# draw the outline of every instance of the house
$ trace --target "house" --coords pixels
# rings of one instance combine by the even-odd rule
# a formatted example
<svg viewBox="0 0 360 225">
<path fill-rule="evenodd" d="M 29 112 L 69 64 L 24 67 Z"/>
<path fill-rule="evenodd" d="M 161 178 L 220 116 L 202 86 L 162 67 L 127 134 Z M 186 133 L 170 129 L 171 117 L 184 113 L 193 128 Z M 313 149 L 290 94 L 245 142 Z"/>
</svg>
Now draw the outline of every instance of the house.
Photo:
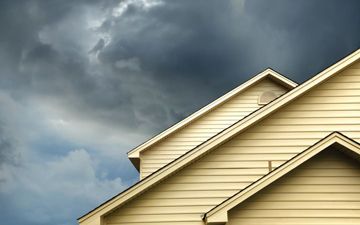
<svg viewBox="0 0 360 225">
<path fill-rule="evenodd" d="M 79 225 L 108 225 L 112 224 L 153 225 L 213 225 L 228 224 L 260 225 L 351 224 L 360 224 L 360 123 L 360 51 L 359 49 L 302 84 L 298 85 L 275 71 L 268 69 L 136 148 L 128 153 L 129 158 L 140 173 L 140 181 L 129 188 L 78 219 Z"/>
</svg>

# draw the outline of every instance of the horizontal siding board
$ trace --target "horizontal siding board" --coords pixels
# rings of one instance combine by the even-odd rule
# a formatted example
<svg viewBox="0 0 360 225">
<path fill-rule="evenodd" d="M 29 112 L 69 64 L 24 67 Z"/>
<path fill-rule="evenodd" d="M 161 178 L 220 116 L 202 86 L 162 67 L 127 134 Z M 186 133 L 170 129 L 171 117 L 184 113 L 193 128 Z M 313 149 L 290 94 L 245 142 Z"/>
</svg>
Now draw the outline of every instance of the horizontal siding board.
<svg viewBox="0 0 360 225">
<path fill-rule="evenodd" d="M 174 182 L 175 183 L 169 183 L 168 189 L 166 190 L 173 190 L 171 191 L 178 190 L 188 191 L 195 190 L 236 190 L 234 189 L 240 190 L 246 187 L 250 184 L 252 183 L 248 182 L 237 182 L 233 181 L 235 182 L 209 182 L 187 183 L 183 183 L 179 184 Z"/>
<path fill-rule="evenodd" d="M 320 218 L 342 218 L 346 217 L 351 218 L 360 218 L 360 209 L 346 210 L 337 209 L 335 210 L 309 209 L 299 209 L 289 210 L 285 209 L 279 210 L 268 209 L 264 210 L 259 209 L 255 210 L 251 210 L 243 209 L 240 218 L 267 218 L 294 218 L 292 217 L 301 218 L 311 217 Z"/>
<path fill-rule="evenodd" d="M 310 98 L 305 98 L 299 101 L 299 103 L 303 104 L 307 103 L 308 104 L 333 104 L 338 103 L 342 104 L 349 103 L 359 103 L 360 101 L 360 96 L 344 96 L 338 97 L 340 96 L 336 96 L 329 98 L 324 98 L 324 96 L 319 97 L 313 96 Z"/>
<path fill-rule="evenodd" d="M 198 215 L 202 213 L 205 207 L 206 208 L 211 207 L 211 205 L 207 205 L 209 206 L 190 206 L 192 207 L 186 206 L 178 206 L 148 207 L 139 207 L 127 208 L 126 210 L 122 211 L 128 215 L 136 215 L 140 216 L 145 215 L 150 215 L 154 214 L 163 215 L 174 214 L 175 211 L 177 215 L 178 214 L 194 214 L 194 213 Z"/>
<path fill-rule="evenodd" d="M 351 118 L 341 118 L 337 120 L 333 118 L 320 118 L 322 119 L 316 118 L 288 118 L 274 119 L 265 123 L 264 122 L 264 126 L 269 125 L 273 125 L 275 126 L 279 124 L 296 125 L 326 125 L 330 126 L 331 125 L 359 125 L 360 121 L 355 120 L 359 118 L 357 117 L 353 117 Z"/>
<path fill-rule="evenodd" d="M 293 131 L 289 132 L 273 130 L 274 131 L 268 132 L 247 132 L 245 136 L 244 134 L 243 140 L 278 140 L 280 141 L 286 139 L 295 139 L 293 140 L 302 139 L 317 139 L 317 140 L 321 139 L 327 135 L 328 135 L 328 132 L 324 131 L 309 131 L 305 132 L 299 131 Z M 350 135 L 354 137 L 360 137 L 360 132 L 358 131 L 348 131 L 345 133 L 348 137 Z"/>
<path fill-rule="evenodd" d="M 206 206 L 213 205 L 217 203 L 222 200 L 224 199 L 222 198 L 218 198 L 212 197 L 214 198 L 193 198 L 193 201 L 189 201 L 189 199 L 183 198 L 178 198 L 158 199 L 145 199 L 147 198 L 142 199 L 141 203 L 136 203 L 132 204 L 129 208 L 134 207 L 138 207 L 143 206 L 152 207 L 154 206 L 159 207 L 174 206 L 172 207 L 179 206 L 186 206 L 190 207 L 195 206 Z M 116 213 L 113 213 L 113 216 L 116 216 Z M 125 212 L 124 214 L 120 214 L 122 215 L 126 215 Z M 174 213 L 176 212 L 175 210 Z"/>
<path fill-rule="evenodd" d="M 177 182 L 186 183 L 228 183 L 236 182 L 243 183 L 250 183 L 255 180 L 259 179 L 262 176 L 253 176 L 245 175 L 247 176 L 231 175 L 221 175 L 219 176 L 215 175 L 204 177 L 206 176 L 189 175 L 191 176 L 179 176 L 177 180 Z"/>
<path fill-rule="evenodd" d="M 119 223 L 130 223 L 134 221 L 135 222 L 150 222 L 154 221 L 165 222 L 172 222 L 181 220 L 182 221 L 196 221 L 200 218 L 198 214 L 177 214 L 179 215 L 169 214 L 163 215 L 149 214 L 151 215 L 141 216 L 135 215 L 121 216 L 115 217 L 117 216 L 112 217 L 112 219 L 108 222 Z"/>
<path fill-rule="evenodd" d="M 319 119 L 326 118 L 340 118 L 338 119 L 345 118 L 357 118 L 360 116 L 360 112 L 358 111 L 329 111 L 325 113 L 322 111 L 316 111 L 316 109 L 315 109 L 311 111 L 299 111 L 293 112 L 295 111 L 283 113 L 281 115 L 282 118 L 299 118 L 299 113 L 301 113 L 301 117 L 304 118 L 321 118 Z"/>
<path fill-rule="evenodd" d="M 309 103 L 299 103 L 299 104 L 288 106 L 290 107 L 286 109 L 289 111 L 302 111 L 317 110 L 321 111 L 330 110 L 345 111 L 349 110 L 354 111 L 358 111 L 359 109 L 359 104 L 355 103 Z M 360 90 L 360 89 L 358 89 L 356 90 Z M 300 114 L 299 115 L 301 118 Z"/>
<path fill-rule="evenodd" d="M 315 184 L 313 185 L 320 184 L 324 184 L 328 185 L 335 184 L 345 184 L 343 185 L 349 184 L 353 184 L 360 185 L 360 175 L 359 173 L 357 177 L 340 177 L 342 176 L 334 177 L 320 177 L 322 176 L 316 177 L 291 177 L 287 182 L 287 184 L 297 185 L 302 184 L 306 182 L 308 184 Z"/>
<path fill-rule="evenodd" d="M 330 133 L 334 131 L 345 133 L 349 132 L 354 131 L 358 132 L 360 129 L 360 125 L 356 124 L 350 124 L 336 125 L 338 126 L 323 124 L 325 125 L 295 125 L 277 124 L 279 125 L 274 125 L 262 126 L 260 130 L 263 132 L 268 132 L 275 131 L 277 132 L 273 132 L 274 139 L 278 139 L 280 136 L 279 132 L 323 132 Z M 354 120 L 358 121 L 359 118 L 354 119 Z M 260 135 L 259 138 L 261 138 Z"/>
<path fill-rule="evenodd" d="M 298 184 L 294 185 L 288 184 L 284 184 L 278 187 L 274 188 L 273 188 L 272 192 L 275 193 L 328 193 L 343 193 L 344 191 L 348 193 L 360 193 L 360 186 L 351 184 L 352 185 L 346 184 L 315 184 Z"/>
<path fill-rule="evenodd" d="M 338 169 L 332 169 L 329 168 L 325 169 L 305 169 L 302 171 L 301 176 L 311 177 L 328 177 L 326 176 L 333 177 L 340 177 L 338 176 L 345 177 L 357 177 L 359 174 L 357 172 L 350 168 L 345 168 L 341 169 L 337 168 Z"/>
<path fill-rule="evenodd" d="M 224 198 L 235 193 L 238 190 L 225 190 L 219 189 L 221 190 L 213 190 L 211 191 L 207 190 L 203 190 L 183 191 L 176 190 L 178 191 L 157 190 L 146 198 L 150 199 L 157 199 L 168 198 L 170 195 L 172 199 L 185 198 Z"/>
<path fill-rule="evenodd" d="M 353 82 L 360 83 L 360 77 L 358 75 L 354 74 L 352 75 L 348 74 L 336 80 L 335 79 L 330 82 L 330 83 L 341 82 Z"/>
<path fill-rule="evenodd" d="M 254 168 L 246 169 L 225 169 L 214 168 L 210 169 L 193 169 L 191 174 L 194 175 L 208 176 L 221 175 L 236 175 L 257 176 L 261 176 L 269 172 L 268 168 L 264 169 L 252 169 Z"/>
<path fill-rule="evenodd" d="M 153 222 L 149 221 L 143 222 L 126 222 L 112 221 L 110 222 L 106 222 L 106 225 L 126 224 L 135 225 L 155 225 L 168 224 L 172 224 L 176 225 L 180 224 L 182 225 L 195 224 L 204 225 L 204 223 L 199 221 L 188 221 L 184 222 L 172 221 L 163 221 Z"/>
<path fill-rule="evenodd" d="M 258 154 L 240 154 L 249 161 L 254 160 L 262 160 L 266 161 L 279 160 L 286 160 L 295 156 L 297 154 L 288 154 L 280 153 L 276 154 L 270 153 L 262 153 Z M 207 161 L 237 161 L 236 157 L 234 157 L 234 154 L 213 154 L 207 158 Z"/>
<path fill-rule="evenodd" d="M 201 161 L 197 163 L 196 167 L 199 168 L 268 168 L 268 161 L 245 161 L 245 159 L 237 162 L 212 161 Z M 273 167 L 275 167 L 279 166 L 285 162 L 286 161 L 272 161 L 273 165 Z"/>
<path fill-rule="evenodd" d="M 220 149 L 222 149 L 221 154 L 234 154 L 236 155 L 240 153 L 241 155 L 244 154 L 248 154 L 255 153 L 253 154 L 260 153 L 264 153 L 264 154 L 273 152 L 275 153 L 272 154 L 281 154 L 286 153 L 291 154 L 295 153 L 296 154 L 300 152 L 300 151 L 304 149 L 304 146 L 277 146 L 276 148 L 276 152 L 274 152 L 274 151 L 274 147 L 264 146 L 258 147 L 260 146 L 235 147 L 237 146 L 224 146 Z"/>
<path fill-rule="evenodd" d="M 348 83 L 332 82 L 328 82 L 322 86 L 320 90 L 343 90 L 341 89 L 348 90 L 346 89 L 350 90 L 359 89 L 360 87 L 360 83 L 352 83 L 350 86 Z"/>
<path fill-rule="evenodd" d="M 330 97 L 347 96 L 359 96 L 359 92 L 358 94 L 355 90 L 355 92 L 352 90 L 343 90 L 339 91 L 335 90 L 323 90 L 315 89 L 311 94 L 312 97 Z M 307 96 L 310 96 L 308 93 Z"/>
<path fill-rule="evenodd" d="M 346 202 L 348 201 L 340 202 L 334 202 L 330 204 L 329 203 L 328 201 L 309 201 L 307 202 L 261 202 L 260 201 L 258 205 L 251 205 L 246 207 L 246 209 L 251 210 L 263 210 L 267 209 L 272 210 L 298 210 L 296 209 L 305 210 L 310 210 L 321 209 L 319 210 L 329 209 L 334 210 L 339 209 L 346 210 L 350 209 L 355 210 L 359 210 L 360 208 L 360 201 L 358 202 Z"/>
<path fill-rule="evenodd" d="M 283 146 L 297 146 L 301 145 L 305 146 L 309 146 L 315 143 L 317 141 L 314 139 L 290 139 L 286 139 L 279 142 L 278 139 L 273 139 L 271 140 L 264 140 L 260 141 L 248 140 L 235 140 L 226 144 L 225 146 L 228 147 L 233 147 L 252 146 L 264 147 Z"/>
<path fill-rule="evenodd" d="M 315 225 L 340 225 L 338 224 L 345 225 L 356 225 L 360 224 L 360 219 L 356 218 L 301 218 L 301 220 L 298 219 L 300 218 L 270 218 L 258 219 L 255 221 L 252 219 L 243 218 L 245 219 L 236 218 L 229 225 L 241 224 L 252 225 L 269 225 L 273 224 L 282 225 L 304 225 L 308 224 Z"/>
</svg>

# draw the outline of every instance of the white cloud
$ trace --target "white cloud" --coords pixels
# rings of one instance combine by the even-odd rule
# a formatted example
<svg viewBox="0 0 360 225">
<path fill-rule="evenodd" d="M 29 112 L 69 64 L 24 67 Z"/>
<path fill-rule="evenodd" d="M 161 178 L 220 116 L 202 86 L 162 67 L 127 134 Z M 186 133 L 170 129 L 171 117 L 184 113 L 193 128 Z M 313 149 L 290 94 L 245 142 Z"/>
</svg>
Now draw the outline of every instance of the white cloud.
<svg viewBox="0 0 360 225">
<path fill-rule="evenodd" d="M 98 28 L 103 24 L 107 17 L 107 13 L 100 8 L 89 6 L 80 6 L 77 10 L 69 13 L 69 15 L 61 20 L 57 21 L 57 23 L 45 26 L 39 31 L 38 36 L 40 42 L 44 44 L 49 44 L 59 52 L 69 51 L 70 52 L 77 52 L 80 54 L 86 55 L 88 51 L 92 49 L 99 39 L 105 40 L 105 46 L 110 42 L 110 36 L 106 33 L 98 31 Z"/>
<path fill-rule="evenodd" d="M 7 178 L 0 187 L 0 195 L 12 195 L 17 197 L 12 199 L 12 205 L 16 205 L 19 213 L 27 217 L 27 220 L 36 223 L 49 223 L 56 219 L 67 219 L 69 223 L 72 219 L 77 217 L 79 212 L 86 202 L 87 207 L 93 206 L 101 202 L 125 188 L 125 186 L 120 178 L 111 179 L 107 179 L 105 174 L 97 175 L 97 165 L 96 160 L 92 159 L 86 150 L 82 149 L 78 149 L 70 152 L 66 155 L 49 161 L 27 162 L 22 167 L 8 166 L 3 166 L 0 172 L 1 176 Z M 70 204 L 73 207 L 69 208 Z"/>
<path fill-rule="evenodd" d="M 61 112 L 61 107 L 55 104 L 51 104 L 47 101 L 35 101 L 25 102 L 13 98 L 4 92 L 0 92 L 0 102 L 3 106 L 0 110 L 0 124 L 4 135 L 12 137 L 11 141 L 17 145 L 11 145 L 9 150 L 16 154 L 16 163 L 6 160 L 0 164 L 0 202 L 6 202 L 6 207 L 10 212 L 4 212 L 2 219 L 6 215 L 11 218 L 20 213 L 22 222 L 29 224 L 48 224 L 54 222 L 65 225 L 74 224 L 77 217 L 124 189 L 129 184 L 129 180 L 122 180 L 118 171 L 114 173 L 111 169 L 114 165 L 99 166 L 100 160 L 106 159 L 109 164 L 109 153 L 121 159 L 120 149 L 114 150 L 116 145 L 120 140 L 114 131 L 95 122 L 91 123 L 86 120 L 79 120 Z M 68 143 L 61 140 L 72 142 L 82 143 L 81 146 L 92 146 L 92 151 L 81 149 L 69 150 Z M 47 142 L 59 142 L 60 140 L 61 146 L 51 144 L 45 147 L 46 155 L 41 143 Z M 45 140 L 50 136 L 55 140 Z M 101 154 L 106 155 L 98 161 Z M 105 152 L 113 149 L 113 153 Z"/>
<path fill-rule="evenodd" d="M 55 99 L 34 98 L 31 102 L 36 107 L 38 115 L 41 115 L 42 120 L 41 122 L 44 130 L 46 130 L 63 139 L 84 146 L 92 146 L 93 149 L 97 149 L 99 154 L 114 157 L 121 157 L 125 152 L 130 150 L 135 144 L 140 142 L 147 137 L 147 133 L 142 133 L 134 129 L 134 130 L 124 127 L 111 126 L 111 125 L 87 118 L 86 116 L 87 112 L 75 113 L 70 112 L 60 103 Z"/>
<path fill-rule="evenodd" d="M 126 1 L 121 1 L 118 6 L 119 7 L 114 8 L 112 14 L 115 17 L 119 17 L 123 15 L 127 10 L 130 6 L 135 6 L 140 8 L 144 10 L 147 10 L 151 8 L 162 4 L 163 2 L 159 0 L 124 0 Z"/>
<path fill-rule="evenodd" d="M 115 64 L 116 67 L 120 69 L 125 69 L 133 71 L 139 71 L 141 70 L 140 66 L 140 62 L 138 58 L 133 57 L 133 58 L 126 59 L 122 60 L 118 60 Z"/>
<path fill-rule="evenodd" d="M 236 12 L 241 14 L 242 13 L 243 13 L 246 0 L 231 0 L 231 4 L 233 8 Z"/>
</svg>

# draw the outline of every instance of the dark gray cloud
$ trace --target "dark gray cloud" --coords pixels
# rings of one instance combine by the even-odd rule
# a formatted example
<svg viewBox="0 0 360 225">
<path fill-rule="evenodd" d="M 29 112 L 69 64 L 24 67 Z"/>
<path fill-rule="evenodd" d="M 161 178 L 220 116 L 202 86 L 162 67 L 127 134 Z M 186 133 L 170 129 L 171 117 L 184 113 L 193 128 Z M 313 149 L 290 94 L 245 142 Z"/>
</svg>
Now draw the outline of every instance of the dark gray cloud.
<svg viewBox="0 0 360 225">
<path fill-rule="evenodd" d="M 9 164 L 12 165 L 17 165 L 19 162 L 19 158 L 20 156 L 18 151 L 17 150 L 17 143 L 15 139 L 10 135 L 12 134 L 7 133 L 6 129 L 3 124 L 0 123 L 0 168 Z M 6 180 L 2 180 L 0 175 L 0 183 L 2 182 L 6 182 Z"/>
<path fill-rule="evenodd" d="M 295 79 L 303 80 L 358 47 L 360 34 L 357 28 L 360 19 L 355 6 L 356 2 L 347 1 L 341 4 L 336 1 L 325 4 L 320 0 L 313 3 L 302 2 L 292 3 L 288 1 L 228 1 L 224 2 L 212 1 L 208 2 L 198 1 L 164 2 L 152 7 L 144 5 L 146 1 L 123 1 L 124 8 L 117 16 L 113 9 L 119 7 L 120 2 L 113 1 L 107 4 L 94 1 L 86 1 L 45 3 L 41 1 L 27 1 L 22 4 L 7 3 L 3 8 L 3 21 L 12 21 L 16 27 L 3 38 L 11 43 L 4 45 L 14 57 L 11 61 L 14 67 L 10 69 L 12 90 L 21 96 L 23 92 L 54 96 L 64 102 L 68 108 L 79 114 L 85 109 L 88 118 L 131 128 L 158 130 L 174 121 L 174 115 L 184 115 L 233 86 L 243 81 L 255 73 L 269 66 L 289 74 Z M 99 13 L 92 18 L 100 21 L 98 27 L 86 29 L 87 14 L 94 12 Z M 195 95 L 199 96 L 197 101 L 187 102 Z M 14 11 L 25 16 L 19 19 Z M 91 56 L 97 61 L 91 62 Z"/>
<path fill-rule="evenodd" d="M 12 150 L 13 146 L 12 142 L 8 136 L 4 131 L 2 126 L 0 123 L 0 164 L 5 161 L 13 161 L 11 160 L 12 156 Z"/>
<path fill-rule="evenodd" d="M 299 1 L 295 3 L 288 1 L 234 1 L 218 2 L 186 1 L 176 2 L 172 1 L 146 12 L 129 7 L 128 11 L 124 12 L 124 17 L 110 19 L 104 23 L 104 29 L 110 32 L 113 39 L 111 43 L 100 52 L 99 57 L 104 63 L 114 64 L 119 60 L 135 57 L 141 62 L 141 66 L 156 83 L 160 85 L 160 89 L 174 100 L 174 104 L 185 104 L 179 101 L 178 95 L 187 100 L 196 94 L 190 90 L 201 90 L 205 93 L 197 97 L 199 102 L 206 102 L 209 96 L 213 97 L 218 95 L 228 88 L 248 78 L 255 73 L 269 66 L 290 75 L 294 79 L 302 81 L 355 49 L 359 46 L 359 32 L 358 25 L 360 21 L 355 1 L 346 1 L 346 3 L 317 1 L 313 3 Z M 190 103 L 181 113 L 191 111 L 195 106 Z"/>
<path fill-rule="evenodd" d="M 8 224 L 69 224 L 75 224 L 73 219 L 131 183 L 136 179 L 136 173 L 126 158 L 125 152 L 154 134 L 267 67 L 271 67 L 298 81 L 303 81 L 356 49 L 360 47 L 360 18 L 358 1 L 325 1 L 245 0 L 211 1 L 114 0 L 108 1 L 83 0 L 77 1 L 59 0 L 53 1 L 0 1 L 0 104 L 0 179 L 3 184 L 0 189 L 0 201 L 7 203 L 8 208 L 2 208 L 0 218 Z M 28 215 L 15 219 L 13 212 L 24 212 L 32 205 L 32 213 L 44 218 L 38 222 Z M 57 177 L 60 187 L 44 185 Z M 54 217 L 55 213 L 56 205 L 65 210 Z M 88 191 L 69 193 L 87 186 Z M 97 197 L 93 199 L 89 193 L 97 193 Z M 80 206 L 73 208 L 73 200 Z M 83 178 L 76 182 L 74 176 Z"/>
</svg>

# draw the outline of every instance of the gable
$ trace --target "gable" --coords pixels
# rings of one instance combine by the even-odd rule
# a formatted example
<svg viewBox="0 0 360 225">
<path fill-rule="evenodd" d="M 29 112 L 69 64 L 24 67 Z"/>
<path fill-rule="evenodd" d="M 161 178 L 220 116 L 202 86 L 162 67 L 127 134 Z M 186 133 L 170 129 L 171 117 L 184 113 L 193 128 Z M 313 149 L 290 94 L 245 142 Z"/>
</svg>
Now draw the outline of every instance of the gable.
<svg viewBox="0 0 360 225">
<path fill-rule="evenodd" d="M 240 95 L 242 95 L 250 88 L 257 85 L 263 80 L 269 80 L 272 86 L 279 86 L 286 90 L 290 90 L 297 86 L 297 84 L 273 70 L 271 69 L 267 69 L 252 78 L 214 101 L 205 106 L 199 110 L 155 136 L 128 152 L 129 159 L 140 172 L 140 176 L 142 179 L 141 170 L 141 165 L 140 167 L 141 159 L 140 154 L 152 147 L 156 148 L 157 145 L 162 143 L 171 141 L 172 136 L 180 132 L 180 134 L 187 129 L 186 127 L 190 125 L 205 116 L 205 117 L 209 114 L 213 114 L 212 112 Z M 225 117 L 233 117 L 232 113 L 240 111 L 240 114 L 234 114 L 240 118 L 244 117 L 244 113 L 248 114 L 248 111 L 255 110 L 260 107 L 256 105 L 256 109 L 251 109 L 251 107 L 246 106 L 236 107 L 236 109 L 226 113 L 231 114 Z M 264 87 L 265 91 L 269 89 L 273 96 L 278 96 L 279 92 L 271 90 L 271 87 Z M 240 103 L 249 103 L 247 98 L 240 99 Z M 181 142 L 181 146 L 186 146 L 187 142 Z M 261 101 L 259 105 L 264 105 Z M 238 102 L 234 102 L 239 106 Z M 216 128 L 221 131 L 220 129 Z"/>
<path fill-rule="evenodd" d="M 270 225 L 301 224 L 305 225 L 310 224 L 360 224 L 360 163 L 356 161 L 343 153 L 337 150 L 330 148 L 311 159 L 289 173 L 230 211 L 228 225 L 242 224 L 255 225 Z"/>
<path fill-rule="evenodd" d="M 304 163 L 316 156 L 320 153 L 327 149 L 334 149 L 345 152 L 347 154 L 358 160 L 360 159 L 360 144 L 338 132 L 333 132 L 313 145 L 289 160 L 278 168 L 272 171 L 245 188 L 224 201 L 206 213 L 204 217 L 206 224 L 225 224 L 228 220 L 228 212 L 235 207 L 248 199 L 258 192 L 262 190 Z"/>
<path fill-rule="evenodd" d="M 241 132 L 247 127 L 247 131 L 263 125 L 262 122 L 274 115 L 280 112 L 285 102 L 290 106 L 293 102 L 293 98 L 298 97 L 302 94 L 308 92 L 309 88 L 321 86 L 320 82 L 324 81 L 328 77 L 337 77 L 333 73 L 342 69 L 359 58 L 360 51 L 354 53 L 297 88 L 281 97 L 234 125 L 224 131 L 220 134 L 197 147 L 193 150 L 184 155 L 143 180 L 128 190 L 120 194 L 79 219 L 81 224 L 100 224 L 96 222 L 92 223 L 92 221 L 100 221 L 104 214 L 106 219 L 110 212 L 120 206 L 124 209 L 132 202 L 141 202 L 143 199 L 140 194 L 147 190 L 148 192 L 153 191 L 167 183 L 166 177 L 175 177 L 178 175 L 173 172 L 182 172 L 188 169 L 183 167 L 195 159 L 199 160 L 192 165 L 201 165 L 200 162 L 204 162 L 198 173 L 198 175 L 210 170 L 206 168 L 215 168 L 221 176 L 224 170 L 230 172 L 226 174 L 233 175 L 240 171 L 246 173 L 245 171 L 261 176 L 261 169 L 268 168 L 267 164 L 268 160 L 260 160 L 255 157 L 250 160 L 246 160 L 245 155 L 252 152 L 247 151 L 248 147 L 242 148 L 233 148 L 231 154 L 238 157 L 232 159 L 222 160 L 220 165 L 218 161 L 206 160 L 207 158 L 224 147 L 217 144 L 234 136 L 234 132 L 241 136 Z M 287 160 L 284 156 L 279 154 L 292 150 L 292 154 L 302 150 L 297 147 L 290 148 L 285 143 L 283 147 L 273 148 L 272 145 L 268 147 L 264 145 L 257 149 L 257 154 L 267 150 L 264 154 L 269 156 L 273 154 L 271 150 L 276 150 L 274 159 L 270 159 L 276 166 Z M 220 188 L 228 187 L 231 190 L 236 188 L 233 183 L 228 182 L 214 181 L 215 185 L 208 190 L 216 190 L 216 183 L 222 183 Z M 184 214 L 184 220 L 188 222 L 179 222 L 179 224 L 188 224 L 189 221 L 193 224 L 201 223 L 194 216 L 189 219 Z M 359 74 L 359 65 L 354 64 L 347 71 L 355 75 Z M 354 88 L 343 90 L 343 93 L 351 93 L 356 96 L 359 90 L 355 84 Z M 192 187 L 201 190 L 210 186 L 208 183 L 200 184 L 193 183 Z M 155 218 L 151 219 L 145 215 L 137 217 L 137 221 L 146 220 L 156 222 Z M 358 120 L 358 108 L 349 110 L 355 113 L 352 117 L 356 123 Z M 190 204 L 197 203 L 197 199 L 189 198 L 184 197 Z M 187 187 L 188 182 L 184 182 L 184 185 L 176 183 L 170 183 L 177 187 Z M 355 134 L 359 132 L 359 127 L 355 126 L 349 131 Z M 121 211 L 118 217 L 125 218 L 127 215 Z M 154 202 L 155 205 L 149 207 L 156 207 L 156 202 L 163 202 L 161 197 Z M 298 133 L 288 135 L 293 138 L 298 136 Z M 246 182 L 242 183 L 236 183 L 235 185 L 244 185 L 246 188 Z M 179 196 L 170 200 L 174 203 L 174 199 L 183 199 Z M 203 153 L 210 153 L 209 149 L 214 150 L 205 157 Z M 210 203 L 206 202 L 206 206 L 210 207 L 214 202 Z M 174 214 L 179 214 L 175 207 Z M 336 128 L 342 128 L 338 123 Z M 305 149 L 304 144 L 299 147 Z M 223 198 L 215 200 L 220 202 Z M 192 189 L 184 191 L 192 192 Z M 310 91 L 318 90 L 313 88 Z M 326 96 L 327 99 L 333 96 Z M 293 127 L 293 131 L 298 130 Z M 300 129 L 300 133 L 305 130 Z M 248 140 L 258 140 L 256 138 Z M 161 218 L 166 218 L 162 214 Z M 124 205 L 125 201 L 129 204 Z M 278 157 L 282 158 L 279 161 Z"/>
<path fill-rule="evenodd" d="M 181 129 L 169 135 L 169 136 L 148 148 L 140 154 L 140 175 L 141 179 L 167 164 L 215 135 L 264 105 L 258 102 L 260 95 L 265 92 L 270 92 L 277 97 L 287 92 L 289 89 L 270 78 L 265 77 L 248 88 L 199 118 Z"/>
</svg>

